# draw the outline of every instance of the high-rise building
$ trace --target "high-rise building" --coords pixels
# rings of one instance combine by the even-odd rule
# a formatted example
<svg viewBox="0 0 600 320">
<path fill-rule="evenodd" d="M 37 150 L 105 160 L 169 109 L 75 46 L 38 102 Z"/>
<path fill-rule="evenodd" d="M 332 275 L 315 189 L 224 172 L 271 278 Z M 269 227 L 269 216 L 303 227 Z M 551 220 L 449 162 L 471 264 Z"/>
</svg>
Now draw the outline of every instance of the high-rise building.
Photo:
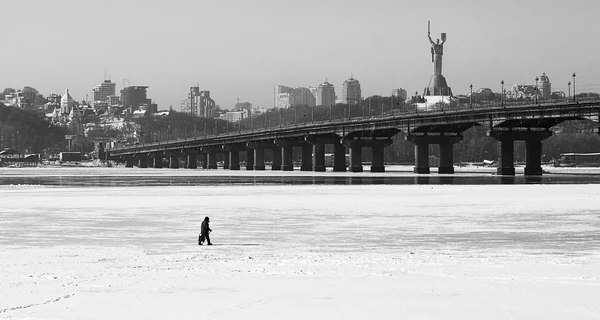
<svg viewBox="0 0 600 320">
<path fill-rule="evenodd" d="M 334 86 L 330 83 L 326 79 L 324 83 L 320 84 L 317 89 L 316 105 L 323 106 L 335 105 L 335 100 L 336 99 Z"/>
<path fill-rule="evenodd" d="M 343 82 L 342 93 L 342 103 L 349 104 L 358 104 L 361 99 L 361 93 L 360 82 L 352 77 L 348 79 Z"/>
<path fill-rule="evenodd" d="M 92 101 L 95 102 L 107 102 L 109 96 L 115 96 L 116 90 L 116 84 L 111 82 L 111 80 L 104 80 L 104 82 L 92 89 Z"/>
<path fill-rule="evenodd" d="M 291 105 L 291 93 L 279 93 L 275 95 L 275 99 L 276 103 L 275 108 L 280 109 L 286 109 L 290 107 Z"/>
<path fill-rule="evenodd" d="M 398 89 L 394 89 L 391 91 L 391 95 L 399 101 L 405 101 L 407 98 L 407 91 L 404 89 L 400 88 Z"/>
<path fill-rule="evenodd" d="M 310 107 L 312 107 L 316 105 L 316 99 L 315 97 L 309 88 L 305 87 L 298 87 L 293 89 L 291 103 L 293 105 L 306 105 Z"/>
<path fill-rule="evenodd" d="M 248 102 L 239 102 L 235 104 L 235 110 L 252 110 L 253 106 L 252 107 L 252 103 Z"/>
<path fill-rule="evenodd" d="M 277 108 L 287 108 L 291 106 L 298 105 L 302 105 L 315 106 L 316 99 L 313 93 L 310 88 L 304 87 L 299 87 L 293 88 L 285 86 L 279 85 L 275 86 L 274 93 L 274 106 Z"/>
<path fill-rule="evenodd" d="M 201 91 L 199 87 L 195 86 L 196 87 L 190 87 L 190 91 L 188 95 L 187 103 L 189 110 L 190 114 L 198 117 L 213 118 L 215 117 L 215 109 L 216 105 L 214 100 L 210 96 L 210 91 Z"/>
<path fill-rule="evenodd" d="M 148 104 L 152 102 L 147 98 L 147 90 L 148 86 L 130 86 L 121 90 L 121 98 L 122 106 L 129 109 L 134 110 L 138 110 L 141 105 Z"/>
</svg>

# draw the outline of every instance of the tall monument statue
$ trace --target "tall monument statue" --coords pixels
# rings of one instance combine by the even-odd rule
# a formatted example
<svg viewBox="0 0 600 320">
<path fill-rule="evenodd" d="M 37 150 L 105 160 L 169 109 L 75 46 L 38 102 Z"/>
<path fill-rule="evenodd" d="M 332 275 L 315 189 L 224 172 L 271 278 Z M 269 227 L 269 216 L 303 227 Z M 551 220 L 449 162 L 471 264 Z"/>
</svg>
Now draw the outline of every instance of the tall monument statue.
<svg viewBox="0 0 600 320">
<path fill-rule="evenodd" d="M 434 68 L 434 75 L 442 75 L 442 65 L 443 45 L 446 40 L 446 34 L 444 33 L 441 34 L 442 42 L 437 38 L 435 43 L 430 36 L 430 31 L 428 31 L 428 37 L 431 44 L 431 50 L 432 60 Z"/>
<path fill-rule="evenodd" d="M 442 74 L 442 66 L 443 46 L 446 41 L 446 33 L 441 33 L 441 43 L 439 38 L 434 42 L 431 37 L 430 27 L 430 23 L 428 20 L 428 38 L 431 45 L 431 57 L 433 65 L 433 74 L 429 82 L 429 86 L 424 89 L 424 96 L 438 96 L 442 97 L 439 101 L 445 101 L 444 96 L 449 97 L 453 95 L 450 87 L 448 87 L 446 80 Z"/>
</svg>

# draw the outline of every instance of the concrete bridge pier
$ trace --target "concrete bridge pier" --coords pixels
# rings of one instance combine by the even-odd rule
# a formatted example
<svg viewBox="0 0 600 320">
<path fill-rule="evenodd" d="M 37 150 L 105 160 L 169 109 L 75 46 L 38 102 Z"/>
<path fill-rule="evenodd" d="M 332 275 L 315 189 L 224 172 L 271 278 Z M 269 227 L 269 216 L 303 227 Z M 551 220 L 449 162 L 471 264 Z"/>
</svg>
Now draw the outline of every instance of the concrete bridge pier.
<svg viewBox="0 0 600 320">
<path fill-rule="evenodd" d="M 414 172 L 418 174 L 430 174 L 429 157 L 429 144 L 438 144 L 440 149 L 440 164 L 438 169 L 438 173 L 443 174 L 454 174 L 453 159 L 453 145 L 459 142 L 464 138 L 459 134 L 454 134 L 446 135 L 442 134 L 438 135 L 430 135 L 424 134 L 420 135 L 410 134 L 406 136 L 406 140 L 413 142 L 415 146 L 415 165 Z"/>
<path fill-rule="evenodd" d="M 384 148 L 392 144 L 392 139 L 387 139 L 385 140 L 373 140 L 366 143 L 370 145 L 372 153 L 371 166 L 370 172 L 385 172 L 384 157 Z"/>
<path fill-rule="evenodd" d="M 179 165 L 180 155 L 179 153 L 172 153 L 168 155 L 169 159 L 169 168 L 172 169 L 179 169 Z"/>
<path fill-rule="evenodd" d="M 525 175 L 542 175 L 543 169 L 542 171 L 541 164 L 542 148 L 542 144 L 541 140 L 535 139 L 527 139 L 526 142 L 526 166 L 524 172 Z"/>
<path fill-rule="evenodd" d="M 246 170 L 250 170 L 248 171 L 254 170 L 254 166 L 255 154 L 256 150 L 249 148 L 247 148 L 246 153 Z"/>
<path fill-rule="evenodd" d="M 293 148 L 297 143 L 297 141 L 285 140 L 281 140 L 279 139 L 274 142 L 281 147 L 281 171 L 294 171 L 293 162 Z"/>
<path fill-rule="evenodd" d="M 217 154 L 220 150 L 221 149 L 214 148 L 210 148 L 208 149 L 203 149 L 203 153 L 205 154 L 206 159 L 204 163 L 205 164 L 207 169 L 217 169 Z"/>
<path fill-rule="evenodd" d="M 247 146 L 249 150 L 247 157 L 249 160 L 252 156 L 252 168 L 248 169 L 250 161 L 247 161 L 247 170 L 255 170 L 260 171 L 265 170 L 265 148 L 271 147 L 263 143 L 248 143 Z M 252 152 L 249 151 L 252 150 Z"/>
<path fill-rule="evenodd" d="M 313 169 L 312 163 L 313 159 L 312 157 L 313 155 L 312 153 L 313 149 L 312 145 L 308 143 L 304 143 L 301 147 L 302 151 L 301 171 L 312 171 Z"/>
<path fill-rule="evenodd" d="M 239 149 L 235 148 L 231 148 L 226 152 L 229 154 L 228 169 L 231 170 L 240 170 L 240 156 L 239 158 L 240 153 Z"/>
<path fill-rule="evenodd" d="M 321 143 L 315 143 L 317 144 L 313 144 L 313 161 L 312 165 L 315 172 L 325 172 L 326 170 L 325 155 L 325 144 Z M 303 158 L 304 160 L 304 155 Z"/>
<path fill-rule="evenodd" d="M 123 158 L 125 162 L 125 167 L 128 168 L 133 168 L 134 166 L 134 161 L 135 161 L 134 157 L 130 156 L 128 156 Z"/>
<path fill-rule="evenodd" d="M 338 149 L 338 157 L 342 156 L 341 164 L 336 167 L 334 163 L 334 171 L 346 171 L 345 160 L 345 146 L 340 143 L 341 137 L 336 134 L 325 134 L 321 135 L 308 135 L 304 140 L 312 145 L 312 157 L 311 170 L 318 172 L 326 172 L 326 165 L 325 152 L 327 144 L 335 145 L 339 145 Z M 303 150 L 303 165 L 306 158 L 309 158 L 308 150 Z M 304 168 L 308 169 L 307 164 Z"/>
<path fill-rule="evenodd" d="M 271 170 L 276 171 L 280 171 L 282 168 L 282 147 L 278 146 L 274 146 L 272 149 L 273 151 L 273 155 L 272 166 Z"/>
<path fill-rule="evenodd" d="M 293 146 L 289 145 L 281 148 L 282 158 L 282 162 L 281 167 L 282 171 L 293 171 Z"/>
<path fill-rule="evenodd" d="M 349 172 L 363 172 L 362 161 L 362 149 L 363 145 L 362 140 L 345 140 L 344 143 L 349 149 L 350 157 L 350 161 Z"/>
<path fill-rule="evenodd" d="M 260 171 L 261 171 L 265 170 L 265 159 L 264 161 L 265 153 L 265 148 L 263 147 L 258 147 L 254 149 L 254 163 L 253 170 Z"/>
<path fill-rule="evenodd" d="M 346 159 L 345 146 L 340 142 L 338 142 L 333 144 L 334 152 L 334 158 L 333 171 L 336 172 L 346 172 Z"/>
<path fill-rule="evenodd" d="M 136 158 L 136 160 L 138 164 L 138 168 L 147 168 L 148 166 L 148 157 L 144 155 L 138 155 Z"/>
<path fill-rule="evenodd" d="M 415 147 L 415 162 L 414 173 L 421 174 L 430 174 L 429 159 L 429 144 L 423 141 L 419 141 L 414 143 Z"/>
<path fill-rule="evenodd" d="M 152 167 L 156 169 L 161 169 L 162 167 L 162 161 L 163 155 L 161 154 L 156 153 L 151 155 L 152 163 L 153 161 Z"/>
<path fill-rule="evenodd" d="M 200 160 L 202 164 L 202 168 L 205 169 L 207 169 L 208 166 L 207 161 L 207 154 L 205 153 L 200 153 L 199 156 L 200 156 Z"/>
<path fill-rule="evenodd" d="M 552 131 L 547 129 L 541 130 L 533 130 L 529 129 L 525 131 L 507 130 L 493 130 L 488 131 L 487 135 L 499 141 L 499 153 L 497 175 L 515 175 L 514 162 L 514 140 L 520 140 L 525 141 L 526 151 L 526 166 L 524 172 L 525 175 L 542 175 L 541 161 L 542 151 L 542 141 L 552 136 Z"/>
<path fill-rule="evenodd" d="M 454 136 L 444 136 L 439 143 L 440 153 L 439 166 L 438 170 L 438 174 L 454 174 L 454 169 L 453 164 L 454 160 L 453 153 L 453 145 L 459 142 L 463 139 L 462 135 L 458 135 Z"/>
<path fill-rule="evenodd" d="M 230 169 L 230 152 L 226 150 L 224 150 L 223 153 L 223 169 Z M 238 164 L 239 166 L 239 163 Z"/>
<path fill-rule="evenodd" d="M 186 155 L 186 168 L 189 169 L 197 169 L 197 152 L 193 151 L 188 151 Z"/>
<path fill-rule="evenodd" d="M 512 137 L 504 136 L 502 132 L 496 131 L 489 131 L 488 135 L 498 140 L 498 152 L 497 175 L 515 175 L 514 158 L 514 141 Z"/>
<path fill-rule="evenodd" d="M 154 161 L 153 156 L 152 154 L 148 154 L 148 156 L 146 158 L 147 168 L 153 168 Z"/>
</svg>

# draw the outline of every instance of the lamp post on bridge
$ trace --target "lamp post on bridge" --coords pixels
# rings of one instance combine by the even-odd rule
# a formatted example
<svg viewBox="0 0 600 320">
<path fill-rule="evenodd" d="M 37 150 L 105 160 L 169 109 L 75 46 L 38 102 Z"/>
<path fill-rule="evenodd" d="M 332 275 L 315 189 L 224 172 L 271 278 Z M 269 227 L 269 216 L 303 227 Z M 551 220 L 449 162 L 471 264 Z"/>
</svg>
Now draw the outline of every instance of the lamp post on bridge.
<svg viewBox="0 0 600 320">
<path fill-rule="evenodd" d="M 575 71 L 572 75 L 573 79 L 573 101 L 577 100 L 576 99 L 576 91 L 575 78 L 576 76 Z"/>
<path fill-rule="evenodd" d="M 469 95 L 470 101 L 470 108 L 473 109 L 472 100 L 472 92 L 473 86 L 474 85 L 470 84 L 470 97 Z"/>
<path fill-rule="evenodd" d="M 535 84 L 535 103 L 538 104 L 538 83 L 539 79 L 537 76 L 535 79 L 536 83 Z"/>
<path fill-rule="evenodd" d="M 504 82 L 502 79 L 501 84 L 502 87 L 501 92 L 501 106 L 504 107 Z"/>
<path fill-rule="evenodd" d="M 571 83 L 569 80 L 568 85 L 568 100 L 572 99 L 571 98 Z"/>
</svg>

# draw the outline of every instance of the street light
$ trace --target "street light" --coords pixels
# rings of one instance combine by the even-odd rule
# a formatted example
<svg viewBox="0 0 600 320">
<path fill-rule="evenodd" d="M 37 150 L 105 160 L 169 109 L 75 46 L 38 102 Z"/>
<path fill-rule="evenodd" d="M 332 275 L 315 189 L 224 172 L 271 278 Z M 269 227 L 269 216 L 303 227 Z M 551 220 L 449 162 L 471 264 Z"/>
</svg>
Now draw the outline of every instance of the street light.
<svg viewBox="0 0 600 320">
<path fill-rule="evenodd" d="M 472 92 L 473 86 L 471 83 L 470 88 L 470 97 L 469 95 L 470 101 L 470 106 L 471 110 L 473 108 L 472 103 Z"/>
<path fill-rule="evenodd" d="M 571 83 L 569 80 L 568 85 L 568 98 L 570 101 L 571 97 Z"/>
<path fill-rule="evenodd" d="M 575 99 L 576 95 L 576 91 L 575 78 L 576 76 L 575 71 L 572 75 L 573 79 L 573 101 L 577 100 Z"/>
<path fill-rule="evenodd" d="M 535 87 L 535 102 L 537 105 L 538 101 L 538 83 L 539 79 L 537 76 L 535 79 L 536 82 Z"/>
<path fill-rule="evenodd" d="M 504 82 L 502 79 L 501 83 L 502 87 L 501 94 L 501 105 L 503 108 L 504 104 Z"/>
</svg>

